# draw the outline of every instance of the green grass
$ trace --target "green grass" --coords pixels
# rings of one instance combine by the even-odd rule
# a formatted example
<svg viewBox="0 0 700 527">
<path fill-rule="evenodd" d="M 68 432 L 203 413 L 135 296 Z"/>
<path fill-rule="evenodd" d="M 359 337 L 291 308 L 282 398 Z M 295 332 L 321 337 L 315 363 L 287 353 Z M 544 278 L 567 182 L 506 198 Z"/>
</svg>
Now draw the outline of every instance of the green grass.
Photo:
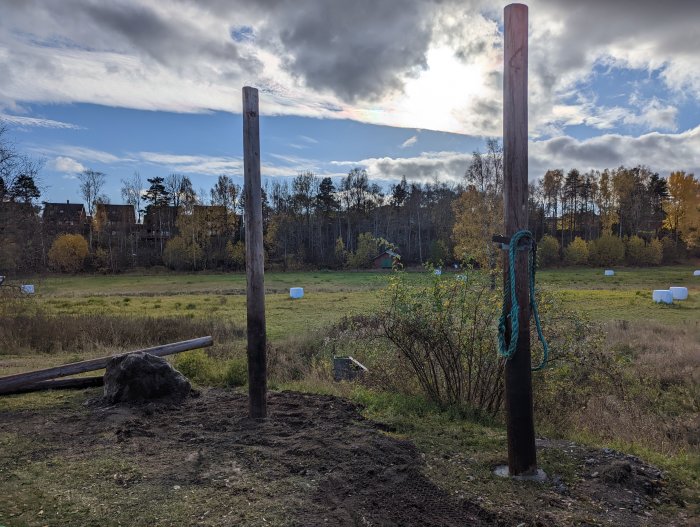
<svg viewBox="0 0 700 527">
<path fill-rule="evenodd" d="M 245 275 L 241 273 L 207 274 L 174 274 L 138 275 L 50 277 L 38 282 L 38 301 L 53 313 L 62 314 L 102 313 L 111 315 L 190 316 L 206 316 L 221 317 L 243 325 L 245 321 Z M 657 320 L 665 323 L 678 324 L 700 321 L 700 279 L 692 276 L 692 266 L 617 269 L 615 277 L 604 277 L 601 269 L 584 268 L 545 270 L 538 273 L 538 284 L 545 290 L 560 294 L 566 307 L 581 311 L 595 320 Z M 369 311 L 383 304 L 381 292 L 388 282 L 389 272 L 358 272 L 317 271 L 315 272 L 266 273 L 266 302 L 268 333 L 272 340 L 321 328 L 345 316 Z M 690 299 L 670 307 L 651 302 L 651 289 L 666 288 L 673 284 L 689 287 Z M 291 301 L 287 290 L 293 286 L 305 287 L 305 298 Z M 413 272 L 408 274 L 409 280 L 417 283 L 429 280 L 428 273 Z"/>
<path fill-rule="evenodd" d="M 186 294 L 152 297 L 141 296 L 131 297 L 128 303 L 118 296 L 82 297 L 62 297 L 53 296 L 41 298 L 40 302 L 53 314 L 95 314 L 133 316 L 170 316 L 215 317 L 223 318 L 244 327 L 246 319 L 246 300 L 244 295 Z M 306 290 L 304 299 L 293 300 L 286 294 L 266 294 L 266 319 L 269 338 L 276 339 L 320 329 L 337 321 L 344 316 L 367 312 L 379 305 L 381 296 L 378 290 L 339 292 L 323 292 Z"/>
<path fill-rule="evenodd" d="M 189 274 L 173 273 L 151 274 L 93 275 L 53 276 L 37 279 L 36 282 L 44 296 L 74 297 L 100 295 L 116 296 L 200 294 L 245 294 L 246 278 L 245 273 L 232 273 L 205 273 Z M 389 272 L 357 271 L 315 271 L 311 272 L 268 272 L 265 276 L 266 292 L 277 293 L 287 292 L 290 287 L 304 287 L 306 292 L 330 292 L 368 290 L 384 287 Z"/>
</svg>

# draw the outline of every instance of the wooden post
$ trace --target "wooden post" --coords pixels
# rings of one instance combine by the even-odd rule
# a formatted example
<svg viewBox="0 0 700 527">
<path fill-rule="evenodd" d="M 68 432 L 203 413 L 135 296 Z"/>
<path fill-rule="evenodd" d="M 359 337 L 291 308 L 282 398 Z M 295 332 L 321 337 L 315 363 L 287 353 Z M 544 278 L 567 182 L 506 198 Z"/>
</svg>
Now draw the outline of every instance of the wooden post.
<svg viewBox="0 0 700 527">
<path fill-rule="evenodd" d="M 505 235 L 510 238 L 519 230 L 528 228 L 528 111 L 527 107 L 528 31 L 528 7 L 522 4 L 509 4 L 504 11 L 504 107 L 503 122 Z M 518 344 L 515 355 L 505 363 L 505 397 L 507 420 L 509 474 L 527 476 L 537 474 L 536 452 L 534 431 L 529 321 L 530 313 L 528 282 L 528 251 L 518 251 L 516 262 L 516 294 L 520 306 Z M 506 253 L 504 269 L 504 280 L 508 280 L 508 258 Z M 509 313 L 511 308 L 510 299 L 506 299 L 506 308 Z M 510 331 L 507 327 L 506 342 L 510 340 Z"/>
<path fill-rule="evenodd" d="M 263 234 L 260 159 L 258 90 L 250 87 L 243 87 L 243 135 L 244 169 L 245 225 L 246 268 L 247 282 L 247 346 L 249 397 L 249 414 L 251 418 L 266 418 L 266 392 L 267 384 L 266 361 L 266 334 L 265 311 Z"/>
</svg>

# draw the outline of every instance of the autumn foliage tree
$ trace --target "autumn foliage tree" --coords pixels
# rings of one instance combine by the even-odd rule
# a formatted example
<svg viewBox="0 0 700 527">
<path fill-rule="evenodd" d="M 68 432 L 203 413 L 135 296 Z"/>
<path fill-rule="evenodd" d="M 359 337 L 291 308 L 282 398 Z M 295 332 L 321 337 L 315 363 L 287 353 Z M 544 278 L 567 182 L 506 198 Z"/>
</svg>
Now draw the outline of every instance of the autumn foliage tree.
<svg viewBox="0 0 700 527">
<path fill-rule="evenodd" d="M 669 197 L 664 206 L 666 217 L 664 224 L 672 233 L 676 240 L 681 236 L 689 247 L 700 247 L 700 183 L 693 174 L 687 174 L 681 170 L 670 174 L 667 182 Z"/>
<path fill-rule="evenodd" d="M 83 236 L 76 234 L 64 234 L 57 237 L 48 253 L 49 261 L 50 265 L 55 269 L 63 272 L 72 273 L 80 271 L 83 267 L 85 260 L 88 255 L 88 244 Z"/>
<path fill-rule="evenodd" d="M 456 259 L 475 262 L 486 268 L 495 268 L 498 258 L 497 250 L 491 240 L 492 235 L 503 230 L 503 169 L 502 148 L 496 140 L 490 140 L 487 144 L 487 153 L 474 152 L 471 163 L 465 174 L 467 187 L 453 203 L 455 219 L 452 235 L 455 244 L 454 253 Z"/>
</svg>

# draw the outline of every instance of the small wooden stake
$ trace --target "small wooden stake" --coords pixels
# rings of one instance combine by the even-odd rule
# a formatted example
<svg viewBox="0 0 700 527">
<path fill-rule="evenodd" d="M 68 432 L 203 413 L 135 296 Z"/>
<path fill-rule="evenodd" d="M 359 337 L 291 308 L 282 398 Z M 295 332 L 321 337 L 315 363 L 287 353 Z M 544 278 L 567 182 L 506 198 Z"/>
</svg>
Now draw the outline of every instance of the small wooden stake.
<svg viewBox="0 0 700 527">
<path fill-rule="evenodd" d="M 505 234 L 511 238 L 517 231 L 528 228 L 528 115 L 527 104 L 528 34 L 528 7 L 522 4 L 509 4 L 504 11 L 505 40 L 504 45 L 504 104 L 503 125 Z M 530 315 L 527 263 L 527 251 L 519 251 L 516 262 L 516 294 L 520 307 L 518 345 L 514 356 L 505 363 L 505 398 L 507 417 L 508 451 L 508 467 L 511 476 L 525 476 L 537 474 L 537 466 L 534 429 L 529 321 Z M 508 258 L 506 253 L 504 269 L 504 280 L 509 280 Z M 510 299 L 506 299 L 507 313 L 511 308 Z M 511 339 L 510 331 L 507 326 L 506 341 Z"/>
<path fill-rule="evenodd" d="M 249 397 L 249 414 L 251 418 L 266 418 L 266 391 L 267 385 L 266 362 L 266 335 L 265 312 L 263 233 L 261 186 L 259 124 L 258 90 L 251 87 L 243 87 L 243 134 L 244 168 L 245 226 L 247 292 L 247 346 Z"/>
</svg>

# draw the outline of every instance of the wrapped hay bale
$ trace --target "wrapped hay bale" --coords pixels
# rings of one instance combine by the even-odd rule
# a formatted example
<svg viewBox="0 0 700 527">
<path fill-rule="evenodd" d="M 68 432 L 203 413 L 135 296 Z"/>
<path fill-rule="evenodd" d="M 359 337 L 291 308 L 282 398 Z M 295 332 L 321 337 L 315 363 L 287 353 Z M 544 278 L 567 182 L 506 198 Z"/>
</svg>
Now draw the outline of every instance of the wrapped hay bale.
<svg viewBox="0 0 700 527">
<path fill-rule="evenodd" d="M 294 288 L 290 288 L 290 298 L 294 299 L 298 299 L 303 298 L 304 294 L 304 292 L 303 288 L 299 287 L 292 287 Z"/>
<path fill-rule="evenodd" d="M 673 302 L 673 293 L 669 290 L 654 290 L 652 296 L 653 301 L 657 303 L 672 304 Z"/>
<path fill-rule="evenodd" d="M 672 294 L 673 300 L 686 300 L 688 297 L 688 289 L 685 287 L 675 286 L 669 288 Z"/>
<path fill-rule="evenodd" d="M 614 276 L 615 274 L 614 270 L 605 270 L 604 272 L 604 276 Z"/>
</svg>

